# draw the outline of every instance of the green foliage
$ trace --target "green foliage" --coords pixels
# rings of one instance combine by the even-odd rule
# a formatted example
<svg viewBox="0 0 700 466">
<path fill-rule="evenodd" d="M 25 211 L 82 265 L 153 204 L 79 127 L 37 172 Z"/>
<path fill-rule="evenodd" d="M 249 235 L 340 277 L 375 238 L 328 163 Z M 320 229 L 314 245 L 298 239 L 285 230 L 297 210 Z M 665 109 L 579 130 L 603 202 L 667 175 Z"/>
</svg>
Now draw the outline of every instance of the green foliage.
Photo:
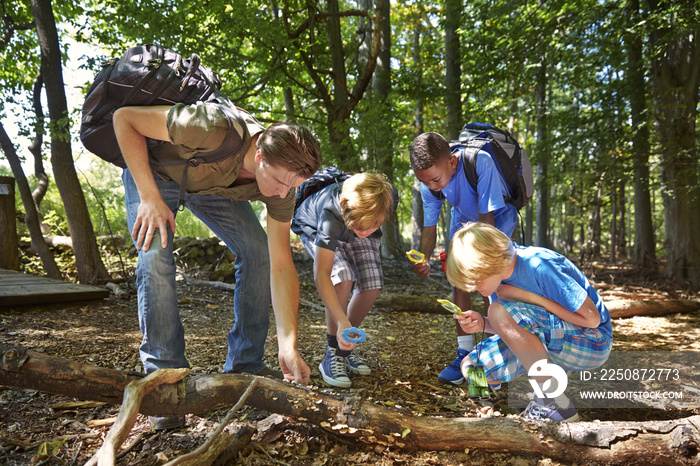
<svg viewBox="0 0 700 466">
<path fill-rule="evenodd" d="M 95 231 L 97 236 L 119 234 L 128 240 L 130 236 L 126 220 L 126 211 L 124 203 L 124 191 L 121 179 L 121 169 L 90 154 L 90 163 L 86 169 L 79 171 L 79 176 Z"/>
<path fill-rule="evenodd" d="M 52 3 L 62 39 L 70 33 L 79 41 L 103 47 L 107 55 L 118 56 L 128 45 L 155 42 L 187 56 L 196 51 L 205 63 L 221 73 L 226 94 L 265 123 L 289 118 L 291 110 L 282 98 L 286 89 L 293 95 L 293 120 L 310 126 L 321 141 L 326 164 L 345 165 L 376 172 L 389 165 L 382 150 L 391 146 L 392 181 L 402 194 L 398 214 L 404 237 L 410 236 L 412 176 L 407 149 L 419 130 L 445 132 L 445 71 L 444 2 L 411 1 L 391 3 L 392 54 L 391 85 L 387 102 L 370 91 L 341 124 L 348 125 L 352 145 L 357 148 L 358 160 L 347 160 L 329 138 L 330 108 L 343 112 L 341 87 L 354 88 L 366 61 L 368 17 L 343 14 L 339 20 L 345 75 L 334 77 L 330 33 L 333 20 L 327 13 L 332 2 L 213 0 L 206 2 L 178 2 L 171 0 L 71 0 Z M 626 82 L 626 43 L 630 34 L 638 34 L 645 43 L 646 64 L 664 50 L 663 45 L 697 28 L 697 15 L 680 14 L 679 2 L 645 13 L 643 21 L 630 26 L 619 20 L 626 14 L 624 1 L 599 2 L 594 0 L 523 2 L 465 1 L 460 34 L 462 57 L 462 98 L 465 121 L 486 121 L 511 130 L 528 151 L 535 165 L 548 153 L 550 209 L 558 211 L 549 227 L 557 238 L 563 237 L 567 222 L 574 222 L 578 245 L 582 245 L 590 234 L 590 219 L 597 206 L 596 189 L 601 186 L 602 241 L 608 241 L 614 199 L 626 188 L 627 219 L 634 215 L 631 199 L 631 133 Z M 28 98 L 39 67 L 38 43 L 33 29 L 19 29 L 0 50 L 0 118 L 8 117 L 8 104 L 19 103 L 14 118 L 22 123 L 22 136 L 33 130 L 33 117 Z M 97 235 L 120 234 L 128 238 L 119 170 L 94 158 L 79 174 Z M 535 90 L 538 69 L 545 62 L 547 66 L 548 150 L 537 147 Z M 53 183 L 41 209 L 54 234 L 67 232 L 62 203 Z M 659 245 L 664 239 L 659 157 L 652 157 L 651 183 L 654 219 Z M 8 0 L 2 3 L 3 11 L 15 25 L 33 21 L 29 0 Z M 208 230 L 188 212 L 178 214 L 178 235 L 209 236 Z M 339 1 L 341 13 L 362 8 L 372 3 Z M 96 71 L 103 56 L 91 56 L 86 65 Z M 649 115 L 654 114 L 654 99 L 649 99 Z M 417 107 L 423 122 L 416 121 Z"/>
</svg>

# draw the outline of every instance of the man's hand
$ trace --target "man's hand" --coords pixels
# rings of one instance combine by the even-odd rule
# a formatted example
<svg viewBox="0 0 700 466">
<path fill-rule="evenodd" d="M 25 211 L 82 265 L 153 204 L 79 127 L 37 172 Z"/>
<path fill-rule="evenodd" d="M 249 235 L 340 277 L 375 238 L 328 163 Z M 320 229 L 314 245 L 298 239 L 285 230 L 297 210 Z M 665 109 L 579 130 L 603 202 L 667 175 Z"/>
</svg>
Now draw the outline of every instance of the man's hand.
<svg viewBox="0 0 700 466">
<path fill-rule="evenodd" d="M 430 271 L 431 267 L 429 262 L 427 260 L 424 262 L 418 263 L 414 263 L 413 266 L 413 270 L 417 275 L 427 279 L 430 275 Z"/>
<path fill-rule="evenodd" d="M 136 242 L 137 251 L 142 249 L 146 252 L 150 247 L 151 242 L 156 230 L 160 230 L 161 244 L 162 248 L 166 248 L 168 243 L 168 237 L 167 228 L 169 224 L 171 232 L 175 233 L 175 218 L 173 213 L 162 199 L 162 197 L 154 201 L 142 201 L 138 209 L 138 213 L 132 231 L 132 237 Z"/>
<path fill-rule="evenodd" d="M 279 352 L 279 363 L 284 375 L 284 380 L 288 382 L 294 382 L 304 386 L 308 385 L 310 378 L 310 370 L 308 366 L 302 358 L 297 350 L 293 350 L 286 353 Z"/>
<path fill-rule="evenodd" d="M 459 324 L 462 329 L 468 334 L 480 332 L 484 329 L 484 325 L 485 321 L 483 316 L 477 312 L 472 310 L 463 311 L 463 314 L 454 314 L 453 317 Z"/>
<path fill-rule="evenodd" d="M 113 126 L 120 149 L 137 187 L 141 202 L 131 234 L 139 250 L 143 247 L 144 251 L 148 250 L 156 229 L 160 231 L 162 248 L 167 247 L 168 236 L 167 231 L 167 225 L 175 234 L 175 223 L 174 216 L 163 200 L 151 169 L 149 162 L 146 138 L 162 141 L 170 141 L 167 124 L 167 116 L 171 108 L 170 106 L 141 106 L 139 107 L 123 107 L 116 110 L 113 116 Z"/>
</svg>

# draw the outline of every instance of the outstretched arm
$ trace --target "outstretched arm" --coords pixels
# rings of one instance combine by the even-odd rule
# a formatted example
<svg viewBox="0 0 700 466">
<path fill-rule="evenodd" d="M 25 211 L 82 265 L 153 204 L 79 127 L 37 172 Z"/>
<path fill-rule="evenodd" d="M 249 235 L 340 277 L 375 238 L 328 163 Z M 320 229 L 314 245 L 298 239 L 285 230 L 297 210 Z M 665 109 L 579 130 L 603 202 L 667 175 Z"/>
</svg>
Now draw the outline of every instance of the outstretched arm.
<svg viewBox="0 0 700 466">
<path fill-rule="evenodd" d="M 422 277 L 428 277 L 430 274 L 430 269 L 431 267 L 429 261 L 435 248 L 437 236 L 436 229 L 436 225 L 422 228 L 420 244 L 420 251 L 425 255 L 426 261 L 418 264 L 414 262 L 413 267 L 414 273 Z"/>
<path fill-rule="evenodd" d="M 148 250 L 156 228 L 161 232 L 161 247 L 166 248 L 168 237 L 166 233 L 168 225 L 175 233 L 175 222 L 174 215 L 163 200 L 154 178 L 149 164 L 146 138 L 168 141 L 169 139 L 166 121 L 170 106 L 146 106 L 144 107 L 122 107 L 115 112 L 113 118 L 113 125 L 119 146 L 126 163 L 136 184 L 141 202 L 132 232 L 132 237 L 136 242 L 137 249 Z"/>
<path fill-rule="evenodd" d="M 596 328 L 600 323 L 600 314 L 589 296 L 577 311 L 571 312 L 567 309 L 554 301 L 539 295 L 511 285 L 501 285 L 497 291 L 497 296 L 501 299 L 510 299 L 537 305 L 543 307 L 549 312 L 557 316 L 563 320 L 582 327 Z"/>
<path fill-rule="evenodd" d="M 490 225 L 495 226 L 495 215 L 493 211 L 491 211 L 484 214 L 479 213 L 479 221 L 483 223 L 486 223 Z"/>
<path fill-rule="evenodd" d="M 334 260 L 335 252 L 321 247 L 317 247 L 314 262 L 314 276 L 317 289 L 326 309 L 327 313 L 334 322 L 329 322 L 329 330 L 335 333 L 341 350 L 350 350 L 354 348 L 355 344 L 344 340 L 341 335 L 344 330 L 352 326 L 347 317 L 340 303 L 331 279 L 331 274 Z"/>
<path fill-rule="evenodd" d="M 270 280 L 273 310 L 275 314 L 279 351 L 279 362 L 286 381 L 293 381 L 306 386 L 310 378 L 310 369 L 304 361 L 298 351 L 297 331 L 298 327 L 299 285 L 298 276 L 292 258 L 289 240 L 290 234 L 290 222 L 280 222 L 268 217 L 267 223 L 269 252 L 271 265 Z"/>
</svg>

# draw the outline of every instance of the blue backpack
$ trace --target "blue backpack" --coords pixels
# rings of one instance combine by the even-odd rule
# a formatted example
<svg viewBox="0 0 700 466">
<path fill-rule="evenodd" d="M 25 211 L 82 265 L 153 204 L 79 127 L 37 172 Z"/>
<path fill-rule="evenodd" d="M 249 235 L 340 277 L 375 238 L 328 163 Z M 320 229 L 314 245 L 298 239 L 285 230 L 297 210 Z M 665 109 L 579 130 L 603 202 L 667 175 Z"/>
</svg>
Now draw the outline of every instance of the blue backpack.
<svg viewBox="0 0 700 466">
<path fill-rule="evenodd" d="M 519 210 L 525 207 L 534 194 L 534 178 L 531 164 L 527 155 L 518 142 L 509 132 L 484 123 L 468 123 L 461 131 L 457 140 L 449 142 L 453 153 L 461 151 L 462 162 L 466 178 L 472 188 L 476 191 L 478 180 L 476 169 L 476 158 L 479 151 L 483 150 L 491 155 L 498 170 L 508 186 L 509 194 L 505 199 Z M 438 197 L 443 197 L 441 193 L 434 193 Z"/>
<path fill-rule="evenodd" d="M 304 182 L 297 190 L 295 202 L 295 212 L 305 199 L 328 185 L 342 181 L 350 177 L 350 175 L 343 171 L 333 166 L 329 166 L 318 171 Z"/>
</svg>

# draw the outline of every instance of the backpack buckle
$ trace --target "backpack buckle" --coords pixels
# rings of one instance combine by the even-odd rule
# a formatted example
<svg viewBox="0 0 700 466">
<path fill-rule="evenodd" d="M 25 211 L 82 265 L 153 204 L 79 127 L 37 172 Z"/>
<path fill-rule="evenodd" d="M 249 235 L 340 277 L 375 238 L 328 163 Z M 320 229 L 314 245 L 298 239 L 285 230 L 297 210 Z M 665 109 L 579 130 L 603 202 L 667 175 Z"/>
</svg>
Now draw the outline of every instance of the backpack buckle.
<svg viewBox="0 0 700 466">
<path fill-rule="evenodd" d="M 147 66 L 157 69 L 159 68 L 163 61 L 162 59 L 158 58 L 152 58 L 148 60 L 148 64 Z"/>
<path fill-rule="evenodd" d="M 110 58 L 110 59 L 103 61 L 101 65 L 102 67 L 106 67 L 114 65 L 118 60 L 115 58 Z"/>
</svg>

